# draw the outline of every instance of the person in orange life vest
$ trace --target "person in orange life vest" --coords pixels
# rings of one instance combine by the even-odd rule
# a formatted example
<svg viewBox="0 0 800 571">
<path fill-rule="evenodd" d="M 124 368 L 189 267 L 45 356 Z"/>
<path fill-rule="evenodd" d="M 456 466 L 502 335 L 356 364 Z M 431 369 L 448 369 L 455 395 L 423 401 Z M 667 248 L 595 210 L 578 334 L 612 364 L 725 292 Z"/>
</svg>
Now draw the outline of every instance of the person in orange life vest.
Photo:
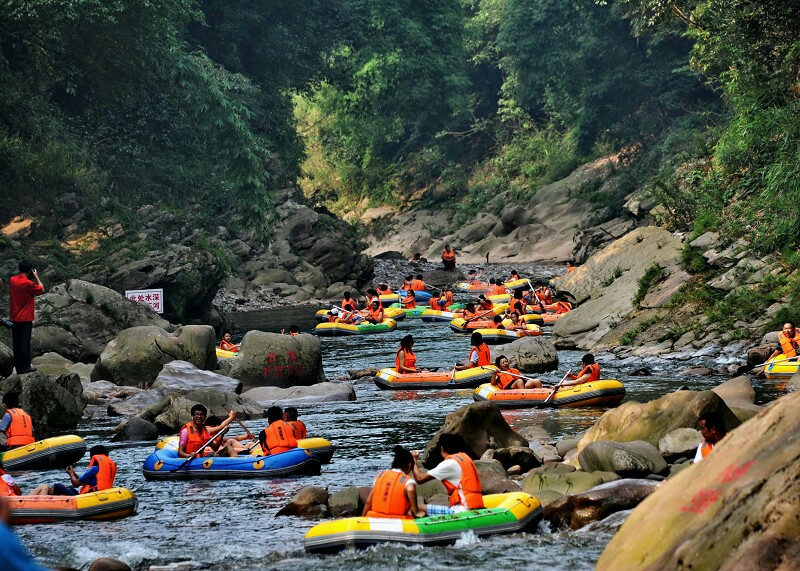
<svg viewBox="0 0 800 571">
<path fill-rule="evenodd" d="M 395 370 L 399 373 L 416 373 L 421 372 L 421 369 L 416 366 L 416 356 L 413 351 L 414 340 L 412 335 L 406 335 L 401 339 L 399 348 L 396 353 Z"/>
<path fill-rule="evenodd" d="M 379 295 L 387 295 L 392 294 L 392 291 L 388 284 L 381 283 L 383 284 L 379 284 L 376 290 Z"/>
<path fill-rule="evenodd" d="M 518 281 L 520 278 L 518 273 L 516 270 L 512 270 L 511 275 L 511 277 L 506 281 Z"/>
<path fill-rule="evenodd" d="M 507 321 L 502 322 L 507 330 L 523 330 L 527 329 L 527 324 L 520 319 L 520 315 L 516 312 L 511 312 Z"/>
<path fill-rule="evenodd" d="M 66 471 L 70 479 L 70 487 L 59 483 L 51 485 L 43 484 L 39 485 L 30 495 L 41 495 L 72 496 L 110 489 L 114 487 L 114 481 L 117 470 L 116 464 L 110 459 L 108 450 L 103 445 L 95 445 L 90 450 L 90 460 L 88 468 L 79 478 L 76 474 L 72 466 L 67 466 Z"/>
<path fill-rule="evenodd" d="M 470 270 L 468 273 L 467 279 L 467 283 L 471 285 L 473 284 L 477 284 L 479 283 L 478 278 L 478 272 L 475 270 Z"/>
<path fill-rule="evenodd" d="M 570 260 L 566 261 L 566 273 L 570 273 L 576 270 L 577 268 Z"/>
<path fill-rule="evenodd" d="M 5 497 L 14 496 L 21 496 L 22 492 L 16 481 L 12 476 L 8 474 L 0 467 L 0 497 L 7 496 Z"/>
<path fill-rule="evenodd" d="M 227 418 L 219 426 L 206 427 L 205 423 L 208 410 L 201 404 L 194 404 L 191 409 L 192 420 L 183 425 L 179 435 L 178 458 L 189 458 L 193 456 L 227 456 L 225 455 L 236 456 L 236 452 L 229 446 L 220 446 L 216 453 L 209 445 L 200 450 L 213 436 L 224 431 L 236 417 L 235 411 L 229 411 Z"/>
<path fill-rule="evenodd" d="M 445 246 L 441 256 L 443 263 L 443 269 L 446 271 L 450 271 L 455 269 L 456 263 L 456 256 L 449 244 Z"/>
<path fill-rule="evenodd" d="M 583 368 L 577 375 L 570 373 L 566 376 L 570 380 L 562 382 L 560 386 L 562 387 L 579 385 L 580 384 L 596 381 L 600 379 L 600 369 L 599 365 L 595 363 L 595 360 L 592 354 L 585 354 L 582 358 L 582 362 Z"/>
<path fill-rule="evenodd" d="M 454 304 L 454 298 L 452 290 L 447 286 L 445 286 L 442 291 L 445 296 L 446 302 L 446 307 L 448 307 Z"/>
<path fill-rule="evenodd" d="M 355 300 L 351 296 L 350 291 L 343 292 L 343 299 L 341 305 L 342 309 L 349 311 L 357 311 L 357 304 Z"/>
<path fill-rule="evenodd" d="M 283 412 L 283 420 L 292 427 L 293 436 L 298 440 L 307 438 L 307 430 L 303 421 L 298 419 L 298 410 L 294 407 L 287 407 Z"/>
<path fill-rule="evenodd" d="M 329 322 L 335 323 L 356 324 L 360 322 L 363 318 L 359 315 L 353 312 L 346 311 L 342 311 L 336 308 L 332 308 L 330 313 Z"/>
<path fill-rule="evenodd" d="M 394 451 L 394 457 L 391 468 L 378 474 L 374 480 L 372 488 L 366 501 L 362 516 L 367 517 L 388 517 L 399 518 L 424 516 L 425 512 L 419 508 L 417 497 L 416 482 L 410 475 L 415 462 L 414 458 L 408 450 L 401 446 L 395 446 Z"/>
<path fill-rule="evenodd" d="M 409 275 L 404 278 L 404 282 L 403 283 L 400 287 L 399 289 L 404 290 L 413 290 L 412 285 L 413 280 L 414 282 L 413 275 Z"/>
<path fill-rule="evenodd" d="M 412 290 L 406 290 L 405 296 L 400 299 L 400 303 L 402 303 L 406 309 L 416 308 L 416 301 L 415 296 Z"/>
<path fill-rule="evenodd" d="M 571 305 L 567 301 L 566 297 L 560 296 L 557 302 L 556 313 L 561 314 L 569 312 L 571 309 Z"/>
<path fill-rule="evenodd" d="M 419 456 L 418 452 L 412 452 L 415 462 L 413 473 L 416 481 L 421 484 L 435 478 L 442 482 L 450 495 L 450 506 L 439 506 L 431 504 L 419 507 L 429 515 L 441 515 L 457 513 L 473 509 L 479 509 L 484 507 L 481 482 L 475 464 L 466 451 L 468 447 L 460 435 L 446 433 L 439 436 L 438 451 L 443 459 L 437 466 L 426 473 L 421 472 L 417 464 Z"/>
<path fill-rule="evenodd" d="M 431 309 L 438 311 L 447 311 L 447 305 L 446 295 L 443 291 L 438 298 L 436 297 L 431 297 L 429 303 Z"/>
<path fill-rule="evenodd" d="M 494 372 L 491 382 L 492 385 L 496 386 L 501 390 L 542 388 L 542 382 L 538 379 L 523 379 L 516 376 L 521 374 L 518 369 L 510 367 L 510 363 L 507 357 L 503 355 L 496 358 L 495 363 L 499 370 Z"/>
<path fill-rule="evenodd" d="M 524 315 L 526 312 L 526 305 L 523 299 L 523 294 L 522 290 L 516 290 L 514 293 L 512 298 L 509 303 L 509 308 L 512 313 L 516 312 L 520 315 Z"/>
<path fill-rule="evenodd" d="M 505 329 L 505 326 L 503 324 L 503 316 L 499 315 L 495 315 L 492 320 L 493 326 L 492 324 L 492 328 L 497 329 Z"/>
<path fill-rule="evenodd" d="M 411 289 L 418 291 L 423 291 L 427 288 L 424 282 L 422 274 L 417 274 L 416 278 L 411 282 Z"/>
<path fill-rule="evenodd" d="M 365 319 L 369 322 L 375 324 L 381 324 L 384 320 L 384 313 L 379 301 L 377 299 L 372 302 L 371 306 L 368 310 L 369 312 Z"/>
<path fill-rule="evenodd" d="M 489 365 L 491 362 L 491 353 L 489 348 L 483 341 L 482 334 L 476 331 L 471 334 L 471 344 L 472 346 L 467 363 L 463 365 L 458 365 L 453 368 L 456 370 L 466 370 L 471 368 Z"/>
<path fill-rule="evenodd" d="M 294 436 L 292 426 L 283 420 L 283 412 L 281 408 L 277 406 L 272 406 L 267 411 L 268 426 L 263 430 L 258 435 L 264 455 L 272 455 L 282 453 L 298 447 L 297 441 Z"/>
<path fill-rule="evenodd" d="M 219 348 L 226 351 L 235 352 L 240 352 L 240 347 L 232 342 L 232 336 L 230 332 L 225 332 L 223 336 L 222 340 L 220 341 Z"/>
<path fill-rule="evenodd" d="M 474 303 L 470 302 L 464 306 L 463 312 L 464 316 L 465 319 L 469 319 L 475 316 L 476 315 L 476 311 Z"/>
<path fill-rule="evenodd" d="M 494 305 L 492 301 L 488 299 L 485 295 L 480 295 L 478 298 L 479 305 L 477 308 L 477 313 L 485 312 L 493 309 Z"/>
<path fill-rule="evenodd" d="M 542 282 L 537 282 L 536 293 L 538 297 L 540 302 L 544 304 L 553 304 L 553 296 L 552 292 L 548 286 Z"/>
<path fill-rule="evenodd" d="M 794 322 L 789 321 L 785 323 L 781 331 L 778 335 L 778 345 L 768 359 L 773 359 L 782 353 L 786 359 L 797 356 L 800 352 L 800 339 Z"/>
<path fill-rule="evenodd" d="M 698 429 L 702 435 L 703 439 L 699 445 L 694 459 L 694 463 L 698 463 L 708 456 L 716 444 L 726 436 L 727 432 L 722 415 L 715 411 L 711 411 L 701 415 L 698 421 Z"/>
<path fill-rule="evenodd" d="M 34 318 L 34 298 L 45 291 L 36 269 L 33 269 L 31 260 L 21 260 L 18 266 L 20 274 L 10 277 L 9 282 L 10 320 L 12 324 L 12 337 L 14 362 L 17 375 L 36 371 L 36 368 L 31 366 L 31 337 Z"/>
<path fill-rule="evenodd" d="M 294 324 L 291 324 L 289 330 L 289 336 L 295 336 L 299 335 L 300 331 L 298 326 Z"/>
<path fill-rule="evenodd" d="M 19 408 L 19 397 L 17 393 L 13 392 L 9 392 L 4 395 L 2 401 L 6 410 L 2 420 L 0 420 L 0 432 L 4 433 L 7 439 L 6 445 L 0 446 L 0 451 L 4 450 L 8 450 L 35 442 L 33 435 L 32 422 L 31 418 L 23 409 Z"/>
</svg>

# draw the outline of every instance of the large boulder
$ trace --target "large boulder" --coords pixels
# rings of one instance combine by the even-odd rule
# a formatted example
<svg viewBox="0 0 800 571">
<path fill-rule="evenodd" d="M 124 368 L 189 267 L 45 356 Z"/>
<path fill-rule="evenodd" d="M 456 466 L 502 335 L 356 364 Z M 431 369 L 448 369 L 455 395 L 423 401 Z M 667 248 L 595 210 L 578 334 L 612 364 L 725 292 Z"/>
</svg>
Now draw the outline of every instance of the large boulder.
<svg viewBox="0 0 800 571">
<path fill-rule="evenodd" d="M 577 456 L 582 470 L 589 472 L 600 471 L 616 473 L 623 477 L 633 478 L 646 476 L 650 474 L 660 474 L 667 469 L 667 465 L 656 447 L 645 441 L 624 442 L 596 441 L 587 445 Z"/>
<path fill-rule="evenodd" d="M 307 334 L 292 336 L 269 333 L 254 330 L 246 333 L 242 341 L 239 357 L 235 361 L 230 373 L 232 377 L 242 381 L 244 390 L 266 386 L 271 386 L 285 388 L 298 385 L 308 386 L 325 381 L 321 356 L 321 344 L 317 337 Z"/>
<path fill-rule="evenodd" d="M 759 413 L 764 408 L 755 404 L 755 391 L 752 386 L 751 379 L 745 375 L 741 375 L 724 382 L 711 390 L 723 399 L 728 407 L 732 410 L 739 420 L 743 422 Z"/>
<path fill-rule="evenodd" d="M 328 508 L 333 517 L 351 517 L 360 516 L 363 512 L 364 503 L 361 498 L 361 492 L 359 487 L 351 486 L 330 494 L 328 501 Z"/>
<path fill-rule="evenodd" d="M 502 448 L 494 451 L 493 459 L 501 463 L 503 467 L 507 470 L 514 466 L 519 466 L 522 472 L 527 472 L 531 469 L 540 466 L 541 462 L 531 449 L 527 447 L 515 446 L 516 447 Z"/>
<path fill-rule="evenodd" d="M 355 390 L 351 384 L 340 382 L 323 382 L 314 385 L 285 388 L 273 387 L 261 387 L 250 389 L 242 395 L 265 406 L 294 406 L 312 403 L 346 401 L 356 401 Z"/>
<path fill-rule="evenodd" d="M 171 334 L 159 327 L 151 326 L 142 326 L 125 329 L 114 339 L 107 344 L 96 364 L 91 376 L 92 381 L 107 380 L 119 385 L 149 388 L 167 363 L 176 360 L 190 361 L 197 368 L 214 368 L 216 363 L 213 330 L 210 326 L 186 326 Z"/>
<path fill-rule="evenodd" d="M 437 465 L 442 459 L 438 449 L 438 443 L 440 435 L 446 433 L 459 434 L 471 449 L 473 458 L 479 458 L 488 448 L 503 448 L 515 446 L 527 446 L 527 441 L 511 429 L 496 406 L 488 402 L 477 402 L 463 406 L 446 416 L 443 427 L 436 433 L 428 444 L 422 457 L 422 464 L 429 469 Z"/>
<path fill-rule="evenodd" d="M 544 337 L 525 337 L 493 350 L 493 357 L 503 354 L 523 372 L 528 374 L 539 373 L 555 370 L 558 366 L 559 362 L 555 347 L 551 341 Z"/>
<path fill-rule="evenodd" d="M 81 418 L 87 402 L 83 394 L 83 388 L 77 375 L 69 373 L 53 378 L 47 376 L 40 371 L 23 375 L 13 375 L 0 382 L 0 393 L 15 392 L 19 394 L 21 407 L 31 416 L 36 439 L 46 438 L 63 431 L 74 429 Z"/>
<path fill-rule="evenodd" d="M 693 452 L 701 441 L 703 436 L 696 429 L 690 428 L 679 428 L 668 433 L 658 441 L 658 447 L 659 453 L 668 460 L 684 456 Z"/>
<path fill-rule="evenodd" d="M 572 530 L 576 530 L 592 522 L 601 520 L 613 513 L 633 508 L 656 490 L 658 483 L 651 480 L 639 479 L 623 479 L 596 486 L 587 491 L 566 496 L 549 503 L 544 509 L 544 518 L 555 528 L 568 527 Z"/>
<path fill-rule="evenodd" d="M 475 462 L 481 484 L 481 490 L 482 494 L 496 494 L 514 492 L 520 491 L 520 485 L 508 478 L 506 471 L 497 461 L 483 461 L 479 460 Z"/>
<path fill-rule="evenodd" d="M 185 394 L 201 388 L 208 388 L 237 393 L 241 392 L 242 385 L 241 381 L 210 371 L 200 369 L 191 363 L 183 360 L 175 360 L 164 365 L 151 387 L 152 391 L 158 391 L 164 394 L 174 392 Z"/>
<path fill-rule="evenodd" d="M 314 517 L 320 517 L 325 515 L 327 511 L 327 504 L 329 497 L 328 489 L 315 486 L 305 486 L 299 490 L 286 506 L 282 508 L 277 512 L 276 516 L 291 516 Z"/>
<path fill-rule="evenodd" d="M 729 433 L 703 461 L 684 470 L 660 485 L 656 491 L 635 509 L 607 546 L 597 565 L 597 570 L 714 569 L 746 569 L 751 570 L 794 569 L 800 557 L 797 526 L 800 519 L 800 428 L 800 394 L 794 393 L 779 399 L 740 428 Z"/>
<path fill-rule="evenodd" d="M 579 443 L 577 449 L 579 453 L 591 442 L 602 441 L 627 442 L 641 440 L 657 446 L 660 439 L 670 432 L 678 428 L 696 428 L 698 418 L 704 413 L 714 411 L 722 414 L 729 431 L 741 423 L 720 397 L 711 391 L 678 391 L 644 404 L 632 401 L 623 404 L 616 408 L 605 412 L 585 434 Z"/>
<path fill-rule="evenodd" d="M 155 326 L 167 329 L 171 327 L 168 321 L 164 320 L 146 304 L 132 302 L 112 289 L 82 280 L 70 280 L 65 284 L 58 285 L 36 299 L 37 312 L 32 334 L 31 349 L 34 356 L 50 352 L 58 353 L 73 361 L 93 361 L 98 358 L 106 345 L 124 329 L 136 326 Z"/>
<path fill-rule="evenodd" d="M 601 476 L 585 472 L 578 471 L 570 472 L 563 472 L 556 470 L 545 470 L 543 471 L 535 471 L 529 474 L 523 479 L 522 484 L 523 491 L 527 493 L 535 495 L 540 491 L 547 490 L 557 492 L 564 495 L 580 493 L 604 483 L 604 479 Z"/>
<path fill-rule="evenodd" d="M 121 387 L 110 382 L 106 381 L 95 381 L 97 382 L 82 383 L 84 395 L 86 397 L 88 404 L 95 405 L 106 405 L 111 402 L 118 401 L 129 398 L 134 395 L 141 393 L 144 390 L 134 387 Z"/>
</svg>

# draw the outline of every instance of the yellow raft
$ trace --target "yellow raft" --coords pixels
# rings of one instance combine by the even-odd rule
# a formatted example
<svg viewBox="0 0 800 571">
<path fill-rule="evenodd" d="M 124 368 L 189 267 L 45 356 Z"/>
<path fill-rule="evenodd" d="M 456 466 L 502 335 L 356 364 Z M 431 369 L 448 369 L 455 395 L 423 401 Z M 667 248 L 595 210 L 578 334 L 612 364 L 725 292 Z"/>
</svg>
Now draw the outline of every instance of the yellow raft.
<svg viewBox="0 0 800 571">
<path fill-rule="evenodd" d="M 65 435 L 42 440 L 7 451 L 1 456 L 4 469 L 9 472 L 28 470 L 37 470 L 60 469 L 73 464 L 82 458 L 87 450 L 83 438 L 73 435 Z"/>
<path fill-rule="evenodd" d="M 217 347 L 216 350 L 216 357 L 225 359 L 230 358 L 235 358 L 239 356 L 239 352 L 227 351 Z"/>
<path fill-rule="evenodd" d="M 764 367 L 764 374 L 767 379 L 787 379 L 797 373 L 800 366 L 800 357 L 794 357 L 788 358 L 782 353 L 767 361 Z"/>
<path fill-rule="evenodd" d="M 499 407 L 515 408 L 534 407 L 579 407 L 602 406 L 615 406 L 621 402 L 625 396 L 626 392 L 623 384 L 616 380 L 600 380 L 592 382 L 560 388 L 551 398 L 552 388 L 532 389 L 520 389 L 502 390 L 488 383 L 480 386 L 473 392 L 473 400 L 478 401 L 488 401 Z"/>
<path fill-rule="evenodd" d="M 321 336 L 363 335 L 367 334 L 384 333 L 396 330 L 397 325 L 396 321 L 392 319 L 386 318 L 383 322 L 376 324 L 365 322 L 358 324 L 336 323 L 320 323 L 314 328 L 314 333 Z"/>
<path fill-rule="evenodd" d="M 396 321 L 400 321 L 406 318 L 407 314 L 405 309 L 397 307 L 384 307 L 384 317 L 392 319 Z M 331 312 L 329 309 L 320 309 L 315 314 L 316 320 L 321 323 L 328 322 Z M 368 314 L 366 310 L 360 310 L 355 313 L 365 318 Z"/>
<path fill-rule="evenodd" d="M 471 532 L 479 536 L 518 532 L 535 528 L 542 516 L 542 506 L 535 497 L 522 492 L 488 495 L 484 496 L 484 508 L 450 515 L 431 516 L 417 519 L 360 517 L 341 519 L 319 524 L 309 530 L 304 537 L 305 550 L 312 553 L 334 553 L 350 548 L 364 548 L 383 543 L 396 543 L 408 545 L 445 545 L 454 543 L 466 532 Z"/>
<path fill-rule="evenodd" d="M 496 368 L 493 364 L 485 367 L 475 367 L 458 371 L 435 371 L 415 373 L 400 373 L 394 368 L 381 369 L 375 379 L 376 384 L 380 389 L 397 390 L 453 389 L 474 388 L 485 382 L 490 381 Z"/>
<path fill-rule="evenodd" d="M 138 501 L 135 495 L 131 490 L 124 488 L 111 488 L 111 489 L 74 496 L 14 496 L 6 498 L 10 511 L 9 523 L 13 525 L 47 523 L 76 520 L 114 520 L 132 515 L 137 511 Z"/>
</svg>

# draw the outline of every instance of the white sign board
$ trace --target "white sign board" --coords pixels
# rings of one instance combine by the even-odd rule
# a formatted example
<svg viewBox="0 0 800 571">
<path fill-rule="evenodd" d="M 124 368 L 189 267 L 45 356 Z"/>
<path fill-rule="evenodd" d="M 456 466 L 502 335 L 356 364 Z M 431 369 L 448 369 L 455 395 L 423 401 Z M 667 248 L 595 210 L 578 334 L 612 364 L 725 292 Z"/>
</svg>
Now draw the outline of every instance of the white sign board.
<svg viewBox="0 0 800 571">
<path fill-rule="evenodd" d="M 161 314 L 164 312 L 163 299 L 163 289 L 150 289 L 148 290 L 125 290 L 125 296 L 131 301 L 144 303 L 150 305 L 157 313 Z"/>
</svg>

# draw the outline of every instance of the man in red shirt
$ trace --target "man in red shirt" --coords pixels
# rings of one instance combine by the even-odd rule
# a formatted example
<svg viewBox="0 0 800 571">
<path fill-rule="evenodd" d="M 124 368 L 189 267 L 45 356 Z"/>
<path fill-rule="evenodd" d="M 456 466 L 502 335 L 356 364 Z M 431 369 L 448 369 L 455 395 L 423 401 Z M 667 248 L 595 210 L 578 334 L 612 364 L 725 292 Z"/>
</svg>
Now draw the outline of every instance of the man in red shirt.
<svg viewBox="0 0 800 571">
<path fill-rule="evenodd" d="M 12 336 L 15 367 L 18 374 L 30 373 L 36 370 L 31 364 L 31 351 L 30 347 L 33 321 L 34 321 L 34 297 L 43 293 L 44 289 L 40 279 L 30 260 L 23 260 L 18 264 L 19 274 L 9 278 L 10 318 L 12 325 Z"/>
</svg>

